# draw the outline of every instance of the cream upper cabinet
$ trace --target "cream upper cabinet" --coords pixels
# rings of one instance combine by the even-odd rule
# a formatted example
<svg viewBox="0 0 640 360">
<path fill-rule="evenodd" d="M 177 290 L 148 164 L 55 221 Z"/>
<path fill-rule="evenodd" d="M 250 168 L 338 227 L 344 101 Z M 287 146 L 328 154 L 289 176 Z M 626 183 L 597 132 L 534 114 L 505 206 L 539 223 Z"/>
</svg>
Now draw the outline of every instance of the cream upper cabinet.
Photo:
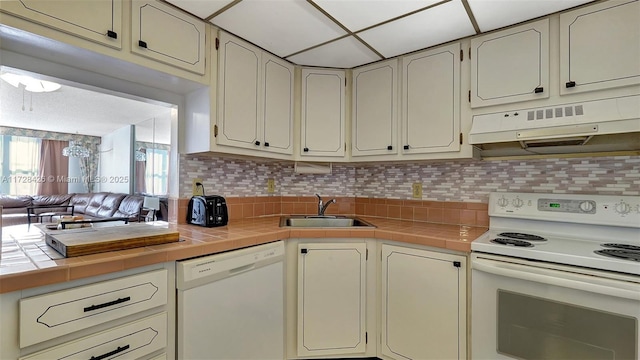
<svg viewBox="0 0 640 360">
<path fill-rule="evenodd" d="M 549 18 L 477 37 L 471 40 L 471 108 L 547 98 L 549 94 Z"/>
<path fill-rule="evenodd" d="M 331 355 L 364 353 L 366 349 L 365 312 L 366 302 L 366 243 L 329 243 L 306 243 L 298 245 L 298 277 L 297 296 L 298 300 L 297 315 L 297 355 L 301 357 L 320 355 Z"/>
<path fill-rule="evenodd" d="M 460 44 L 456 43 L 407 56 L 401 58 L 402 68 L 402 105 L 401 109 L 402 143 L 402 154 L 449 152 L 460 150 Z"/>
<path fill-rule="evenodd" d="M 234 36 L 221 32 L 219 45 L 218 100 L 218 127 L 217 144 L 249 149 L 286 154 L 293 154 L 293 97 L 294 67 L 290 63 L 273 56 L 250 44 Z"/>
<path fill-rule="evenodd" d="M 640 1 L 608 1 L 560 14 L 560 91 L 561 95 L 640 84 Z"/>
<path fill-rule="evenodd" d="M 205 74 L 205 40 L 206 24 L 201 20 L 180 11 L 159 1 L 149 0 L 132 0 L 131 31 L 131 52 L 199 74 Z"/>
<path fill-rule="evenodd" d="M 219 37 L 218 86 L 218 131 L 217 144 L 254 149 L 260 148 L 255 144 L 258 140 L 258 127 L 261 73 L 261 50 L 237 38 L 222 32 Z"/>
<path fill-rule="evenodd" d="M 392 59 L 353 70 L 352 115 L 352 156 L 359 156 L 389 154 L 397 154 L 397 109 L 398 59 Z"/>
<path fill-rule="evenodd" d="M 0 11 L 10 13 L 19 17 L 92 41 L 118 49 L 122 48 L 122 0 L 98 0 L 88 1 L 66 0 L 55 1 L 35 0 L 16 0 L 6 1 L 2 0 L 0 4 Z"/>
<path fill-rule="evenodd" d="M 462 256 L 386 244 L 382 243 L 381 294 L 381 353 L 391 359 L 466 359 L 466 258 Z"/>
<path fill-rule="evenodd" d="M 293 124 L 294 74 L 294 66 L 288 62 L 267 53 L 263 51 L 262 56 L 263 89 L 262 104 L 263 113 L 262 130 L 262 146 L 264 151 L 274 152 L 284 154 L 293 154 Z"/>
<path fill-rule="evenodd" d="M 302 99 L 301 112 L 301 146 L 300 155 L 304 157 L 309 156 L 343 157 L 345 153 L 345 71 L 341 70 L 309 69 L 305 67 L 302 71 L 302 86 L 301 95 Z"/>
</svg>

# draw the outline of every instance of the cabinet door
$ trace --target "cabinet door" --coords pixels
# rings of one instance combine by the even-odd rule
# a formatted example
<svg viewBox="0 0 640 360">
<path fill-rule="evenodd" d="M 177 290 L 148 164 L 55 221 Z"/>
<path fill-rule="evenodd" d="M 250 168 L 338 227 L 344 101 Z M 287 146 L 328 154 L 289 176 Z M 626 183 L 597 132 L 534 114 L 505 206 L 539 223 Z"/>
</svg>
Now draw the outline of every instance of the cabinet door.
<svg viewBox="0 0 640 360">
<path fill-rule="evenodd" d="M 260 108 L 261 50 L 237 38 L 222 32 L 220 35 L 218 89 L 218 121 L 219 131 L 217 138 L 217 144 L 253 149 L 259 149 L 259 128 Z"/>
<path fill-rule="evenodd" d="M 560 15 L 560 95 L 640 84 L 640 1 L 634 1 L 612 1 L 604 2 L 565 13 Z"/>
<path fill-rule="evenodd" d="M 302 69 L 302 106 L 301 129 L 301 156 L 320 156 L 343 157 L 345 144 L 345 72 L 340 70 Z"/>
<path fill-rule="evenodd" d="M 477 37 L 471 40 L 471 108 L 546 98 L 549 98 L 549 19 L 538 21 Z"/>
<path fill-rule="evenodd" d="M 264 150 L 274 152 L 286 154 L 293 154 L 293 102 L 294 80 L 294 66 L 283 60 L 264 52 L 262 54 L 262 71 L 264 75 L 263 117 L 263 138 L 262 144 Z"/>
<path fill-rule="evenodd" d="M 397 58 L 353 70 L 352 156 L 391 154 L 397 154 Z"/>
<path fill-rule="evenodd" d="M 365 320 L 366 276 L 366 243 L 315 243 L 313 244 L 299 244 L 298 249 L 298 335 L 297 340 L 298 356 L 349 354 L 366 352 Z"/>
<path fill-rule="evenodd" d="M 132 32 L 131 40 L 132 52 L 199 74 L 205 74 L 205 35 L 206 27 L 204 22 L 160 2 L 151 0 L 133 0 L 132 5 L 132 16 L 131 20 Z"/>
<path fill-rule="evenodd" d="M 460 62 L 459 58 L 460 44 L 456 43 L 451 45 L 419 53 L 402 58 L 403 69 L 402 82 L 402 125 L 403 153 L 434 153 L 460 150 Z"/>
<path fill-rule="evenodd" d="M 382 315 L 382 354 L 394 359 L 466 359 L 466 257 L 382 244 Z"/>
<path fill-rule="evenodd" d="M 0 1 L 0 11 L 7 12 L 34 22 L 102 44 L 118 49 L 122 48 L 122 0 L 98 0 L 88 1 L 66 0 L 54 1 L 32 0 L 22 0 L 18 1 Z"/>
<path fill-rule="evenodd" d="M 167 343 L 167 312 L 150 317 L 74 341 L 21 358 L 20 360 L 78 359 L 111 359 L 115 358 L 138 359 L 153 353 L 166 347 Z"/>
</svg>

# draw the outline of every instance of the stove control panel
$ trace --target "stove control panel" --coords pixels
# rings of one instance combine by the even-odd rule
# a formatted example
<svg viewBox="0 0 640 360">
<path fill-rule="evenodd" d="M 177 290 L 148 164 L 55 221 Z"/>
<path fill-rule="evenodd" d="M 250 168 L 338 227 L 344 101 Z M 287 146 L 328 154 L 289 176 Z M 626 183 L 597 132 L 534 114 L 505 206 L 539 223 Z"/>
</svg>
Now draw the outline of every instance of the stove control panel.
<svg viewBox="0 0 640 360">
<path fill-rule="evenodd" d="M 579 200 L 559 199 L 555 199 L 543 198 L 537 200 L 537 206 L 539 211 L 545 211 L 569 213 L 581 213 L 596 214 L 596 202 L 592 200 Z"/>
<path fill-rule="evenodd" d="M 575 194 L 507 193 L 495 192 L 490 194 L 489 203 L 489 216 L 515 218 L 561 222 L 570 222 L 600 225 L 614 225 L 627 227 L 640 228 L 640 196 L 630 196 Z"/>
</svg>

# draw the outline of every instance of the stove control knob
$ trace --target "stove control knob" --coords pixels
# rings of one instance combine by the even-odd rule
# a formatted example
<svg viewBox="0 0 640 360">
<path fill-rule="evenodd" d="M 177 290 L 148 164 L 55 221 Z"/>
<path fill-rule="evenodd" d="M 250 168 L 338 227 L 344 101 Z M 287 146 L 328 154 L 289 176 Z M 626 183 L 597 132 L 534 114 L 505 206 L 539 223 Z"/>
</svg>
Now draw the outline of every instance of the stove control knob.
<svg viewBox="0 0 640 360">
<path fill-rule="evenodd" d="M 593 202 L 588 201 L 584 201 L 579 204 L 579 207 L 582 212 L 586 212 L 588 213 L 594 210 L 594 206 Z"/>
<path fill-rule="evenodd" d="M 523 206 L 524 205 L 524 201 L 519 198 L 517 198 L 512 201 L 512 205 L 517 208 L 519 208 Z"/>
<path fill-rule="evenodd" d="M 506 207 L 509 203 L 509 202 L 504 196 L 497 200 L 497 202 L 498 206 L 502 207 Z"/>
<path fill-rule="evenodd" d="M 628 214 L 631 210 L 631 206 L 627 203 L 623 201 L 620 201 L 622 202 L 616 204 L 615 207 L 615 211 L 619 214 L 624 215 Z"/>
</svg>

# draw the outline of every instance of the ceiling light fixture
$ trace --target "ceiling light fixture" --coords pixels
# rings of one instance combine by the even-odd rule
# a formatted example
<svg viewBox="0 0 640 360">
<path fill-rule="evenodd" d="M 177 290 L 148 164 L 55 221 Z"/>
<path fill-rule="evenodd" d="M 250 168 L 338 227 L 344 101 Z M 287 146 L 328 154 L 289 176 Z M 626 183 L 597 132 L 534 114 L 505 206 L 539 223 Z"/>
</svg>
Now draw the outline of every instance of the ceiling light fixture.
<svg viewBox="0 0 640 360">
<path fill-rule="evenodd" d="M 85 158 L 90 156 L 90 154 L 89 150 L 85 147 L 84 147 L 77 142 L 75 141 L 69 141 L 69 146 L 64 148 L 62 152 L 63 156 L 81 158 L 81 157 Z"/>
<path fill-rule="evenodd" d="M 141 148 L 135 151 L 135 160 L 139 162 L 147 161 L 146 160 L 146 152 L 142 151 L 143 149 Z"/>
<path fill-rule="evenodd" d="M 36 79 L 29 76 L 10 73 L 6 72 L 0 76 L 0 78 L 15 87 L 18 88 L 21 84 L 25 86 L 24 90 L 31 92 L 52 92 L 60 89 L 61 85 L 53 82 Z"/>
</svg>

